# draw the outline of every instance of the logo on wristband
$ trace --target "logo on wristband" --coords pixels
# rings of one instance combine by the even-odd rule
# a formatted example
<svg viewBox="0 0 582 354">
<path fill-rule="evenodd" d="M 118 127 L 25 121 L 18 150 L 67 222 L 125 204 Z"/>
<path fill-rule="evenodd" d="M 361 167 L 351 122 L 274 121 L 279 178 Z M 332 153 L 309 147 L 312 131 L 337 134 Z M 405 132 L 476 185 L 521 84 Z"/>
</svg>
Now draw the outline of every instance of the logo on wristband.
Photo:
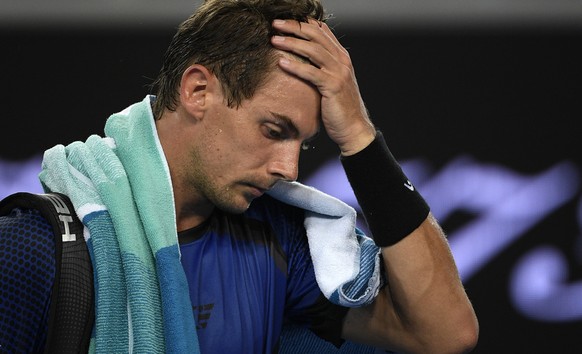
<svg viewBox="0 0 582 354">
<path fill-rule="evenodd" d="M 410 181 L 408 179 L 404 184 L 404 186 L 410 190 L 410 191 L 414 191 L 415 188 L 414 187 Z"/>
</svg>

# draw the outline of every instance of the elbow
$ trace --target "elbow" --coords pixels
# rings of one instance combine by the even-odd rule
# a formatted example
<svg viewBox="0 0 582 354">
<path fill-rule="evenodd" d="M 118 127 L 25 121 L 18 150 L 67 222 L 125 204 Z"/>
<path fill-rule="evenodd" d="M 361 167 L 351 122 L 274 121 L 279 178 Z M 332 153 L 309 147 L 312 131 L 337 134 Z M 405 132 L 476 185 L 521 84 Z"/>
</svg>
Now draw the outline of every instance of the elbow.
<svg viewBox="0 0 582 354">
<path fill-rule="evenodd" d="M 458 305 L 455 307 L 456 311 L 451 311 L 451 315 L 449 324 L 452 326 L 448 328 L 448 337 L 452 340 L 444 340 L 449 344 L 446 344 L 443 353 L 469 353 L 473 351 L 477 345 L 479 337 L 479 323 L 475 312 L 470 302 L 467 302 L 466 306 L 460 306 Z"/>
<path fill-rule="evenodd" d="M 469 325 L 465 328 L 459 333 L 454 347 L 450 349 L 449 353 L 468 353 L 472 352 L 475 348 L 478 342 L 479 332 L 478 326 L 475 322 L 475 325 Z"/>
<path fill-rule="evenodd" d="M 426 338 L 422 342 L 422 349 L 417 352 L 422 353 L 464 354 L 472 352 L 477 345 L 479 336 L 479 325 L 474 312 L 470 311 L 464 315 L 456 318 L 455 322 L 450 322 L 451 326 L 448 326 L 444 332 L 434 332 L 430 337 L 430 339 Z"/>
<path fill-rule="evenodd" d="M 397 353 L 420 354 L 428 353 L 441 354 L 462 354 L 471 353 L 477 345 L 479 333 L 478 326 L 469 324 L 467 327 L 461 328 L 453 332 L 449 332 L 448 334 L 441 333 L 438 337 L 426 338 L 420 341 L 416 342 L 416 345 L 407 347 L 395 348 Z"/>
<path fill-rule="evenodd" d="M 478 342 L 479 334 L 479 325 L 477 320 L 474 316 L 472 323 L 473 322 L 465 332 L 463 343 L 464 345 L 463 352 L 466 353 L 473 351 L 476 346 Z"/>
<path fill-rule="evenodd" d="M 478 342 L 479 336 L 479 323 L 474 310 L 472 306 L 470 306 L 470 310 L 468 310 L 465 316 L 465 320 L 463 322 L 463 328 L 461 331 L 462 333 L 460 342 L 462 346 L 459 351 L 461 353 L 467 353 L 473 351 L 476 346 Z"/>
<path fill-rule="evenodd" d="M 475 348 L 477 344 L 479 335 L 479 326 L 476 318 L 473 313 L 472 316 L 467 316 L 467 318 L 461 321 L 458 321 L 456 328 L 449 338 L 444 345 L 442 352 L 445 353 L 459 353 L 459 354 L 472 352 Z"/>
<path fill-rule="evenodd" d="M 410 350 L 410 353 L 420 353 L 459 354 L 471 353 L 476 347 L 478 339 L 478 330 L 473 327 L 468 327 L 447 336 L 432 340 L 425 341 L 421 346 L 413 350 Z"/>
</svg>

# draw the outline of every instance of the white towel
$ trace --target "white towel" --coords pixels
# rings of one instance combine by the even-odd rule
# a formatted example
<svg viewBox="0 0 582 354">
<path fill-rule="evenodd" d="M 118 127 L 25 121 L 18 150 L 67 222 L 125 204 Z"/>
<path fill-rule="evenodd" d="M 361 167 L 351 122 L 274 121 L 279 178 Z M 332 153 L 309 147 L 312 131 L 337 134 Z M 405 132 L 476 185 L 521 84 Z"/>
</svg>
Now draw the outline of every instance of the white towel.
<svg viewBox="0 0 582 354">
<path fill-rule="evenodd" d="M 279 181 L 267 194 L 283 202 L 306 210 L 305 225 L 317 282 L 324 295 L 333 302 L 339 305 L 350 307 L 356 307 L 371 303 L 377 295 L 382 284 L 380 270 L 380 248 L 374 244 L 373 240 L 365 235 L 356 227 L 357 213 L 353 208 L 340 200 L 309 186 L 296 182 Z"/>
</svg>

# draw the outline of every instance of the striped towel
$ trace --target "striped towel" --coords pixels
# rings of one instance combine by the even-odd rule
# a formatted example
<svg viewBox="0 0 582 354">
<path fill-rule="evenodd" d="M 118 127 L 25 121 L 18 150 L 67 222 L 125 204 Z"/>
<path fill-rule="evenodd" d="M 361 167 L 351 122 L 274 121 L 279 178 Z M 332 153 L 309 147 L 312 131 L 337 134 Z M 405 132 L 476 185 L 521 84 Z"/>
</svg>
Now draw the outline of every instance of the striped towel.
<svg viewBox="0 0 582 354">
<path fill-rule="evenodd" d="M 85 226 L 85 236 L 94 267 L 96 299 L 96 318 L 91 350 L 100 353 L 199 353 L 196 329 L 188 293 L 188 285 L 180 260 L 171 183 L 168 168 L 158 140 L 153 119 L 144 119 L 151 116 L 150 99 L 146 99 L 107 119 L 105 129 L 106 137 L 91 136 L 84 142 L 74 142 L 66 147 L 59 145 L 45 151 L 40 179 L 45 191 L 59 192 L 69 196 L 79 217 Z"/>
</svg>

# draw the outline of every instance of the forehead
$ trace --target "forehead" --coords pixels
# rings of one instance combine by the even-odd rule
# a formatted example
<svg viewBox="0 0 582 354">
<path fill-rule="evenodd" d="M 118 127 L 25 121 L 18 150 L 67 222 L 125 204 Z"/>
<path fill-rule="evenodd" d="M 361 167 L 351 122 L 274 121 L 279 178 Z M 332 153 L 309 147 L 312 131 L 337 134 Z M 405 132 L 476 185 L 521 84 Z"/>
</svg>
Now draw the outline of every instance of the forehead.
<svg viewBox="0 0 582 354">
<path fill-rule="evenodd" d="M 311 84 L 297 77 L 287 73 L 278 68 L 268 75 L 263 85 L 257 90 L 252 98 L 242 103 L 242 107 L 246 106 L 251 109 L 260 111 L 264 113 L 269 112 L 275 115 L 286 117 L 295 125 L 301 134 L 312 134 L 318 130 L 320 112 L 321 96 L 318 90 Z"/>
</svg>

